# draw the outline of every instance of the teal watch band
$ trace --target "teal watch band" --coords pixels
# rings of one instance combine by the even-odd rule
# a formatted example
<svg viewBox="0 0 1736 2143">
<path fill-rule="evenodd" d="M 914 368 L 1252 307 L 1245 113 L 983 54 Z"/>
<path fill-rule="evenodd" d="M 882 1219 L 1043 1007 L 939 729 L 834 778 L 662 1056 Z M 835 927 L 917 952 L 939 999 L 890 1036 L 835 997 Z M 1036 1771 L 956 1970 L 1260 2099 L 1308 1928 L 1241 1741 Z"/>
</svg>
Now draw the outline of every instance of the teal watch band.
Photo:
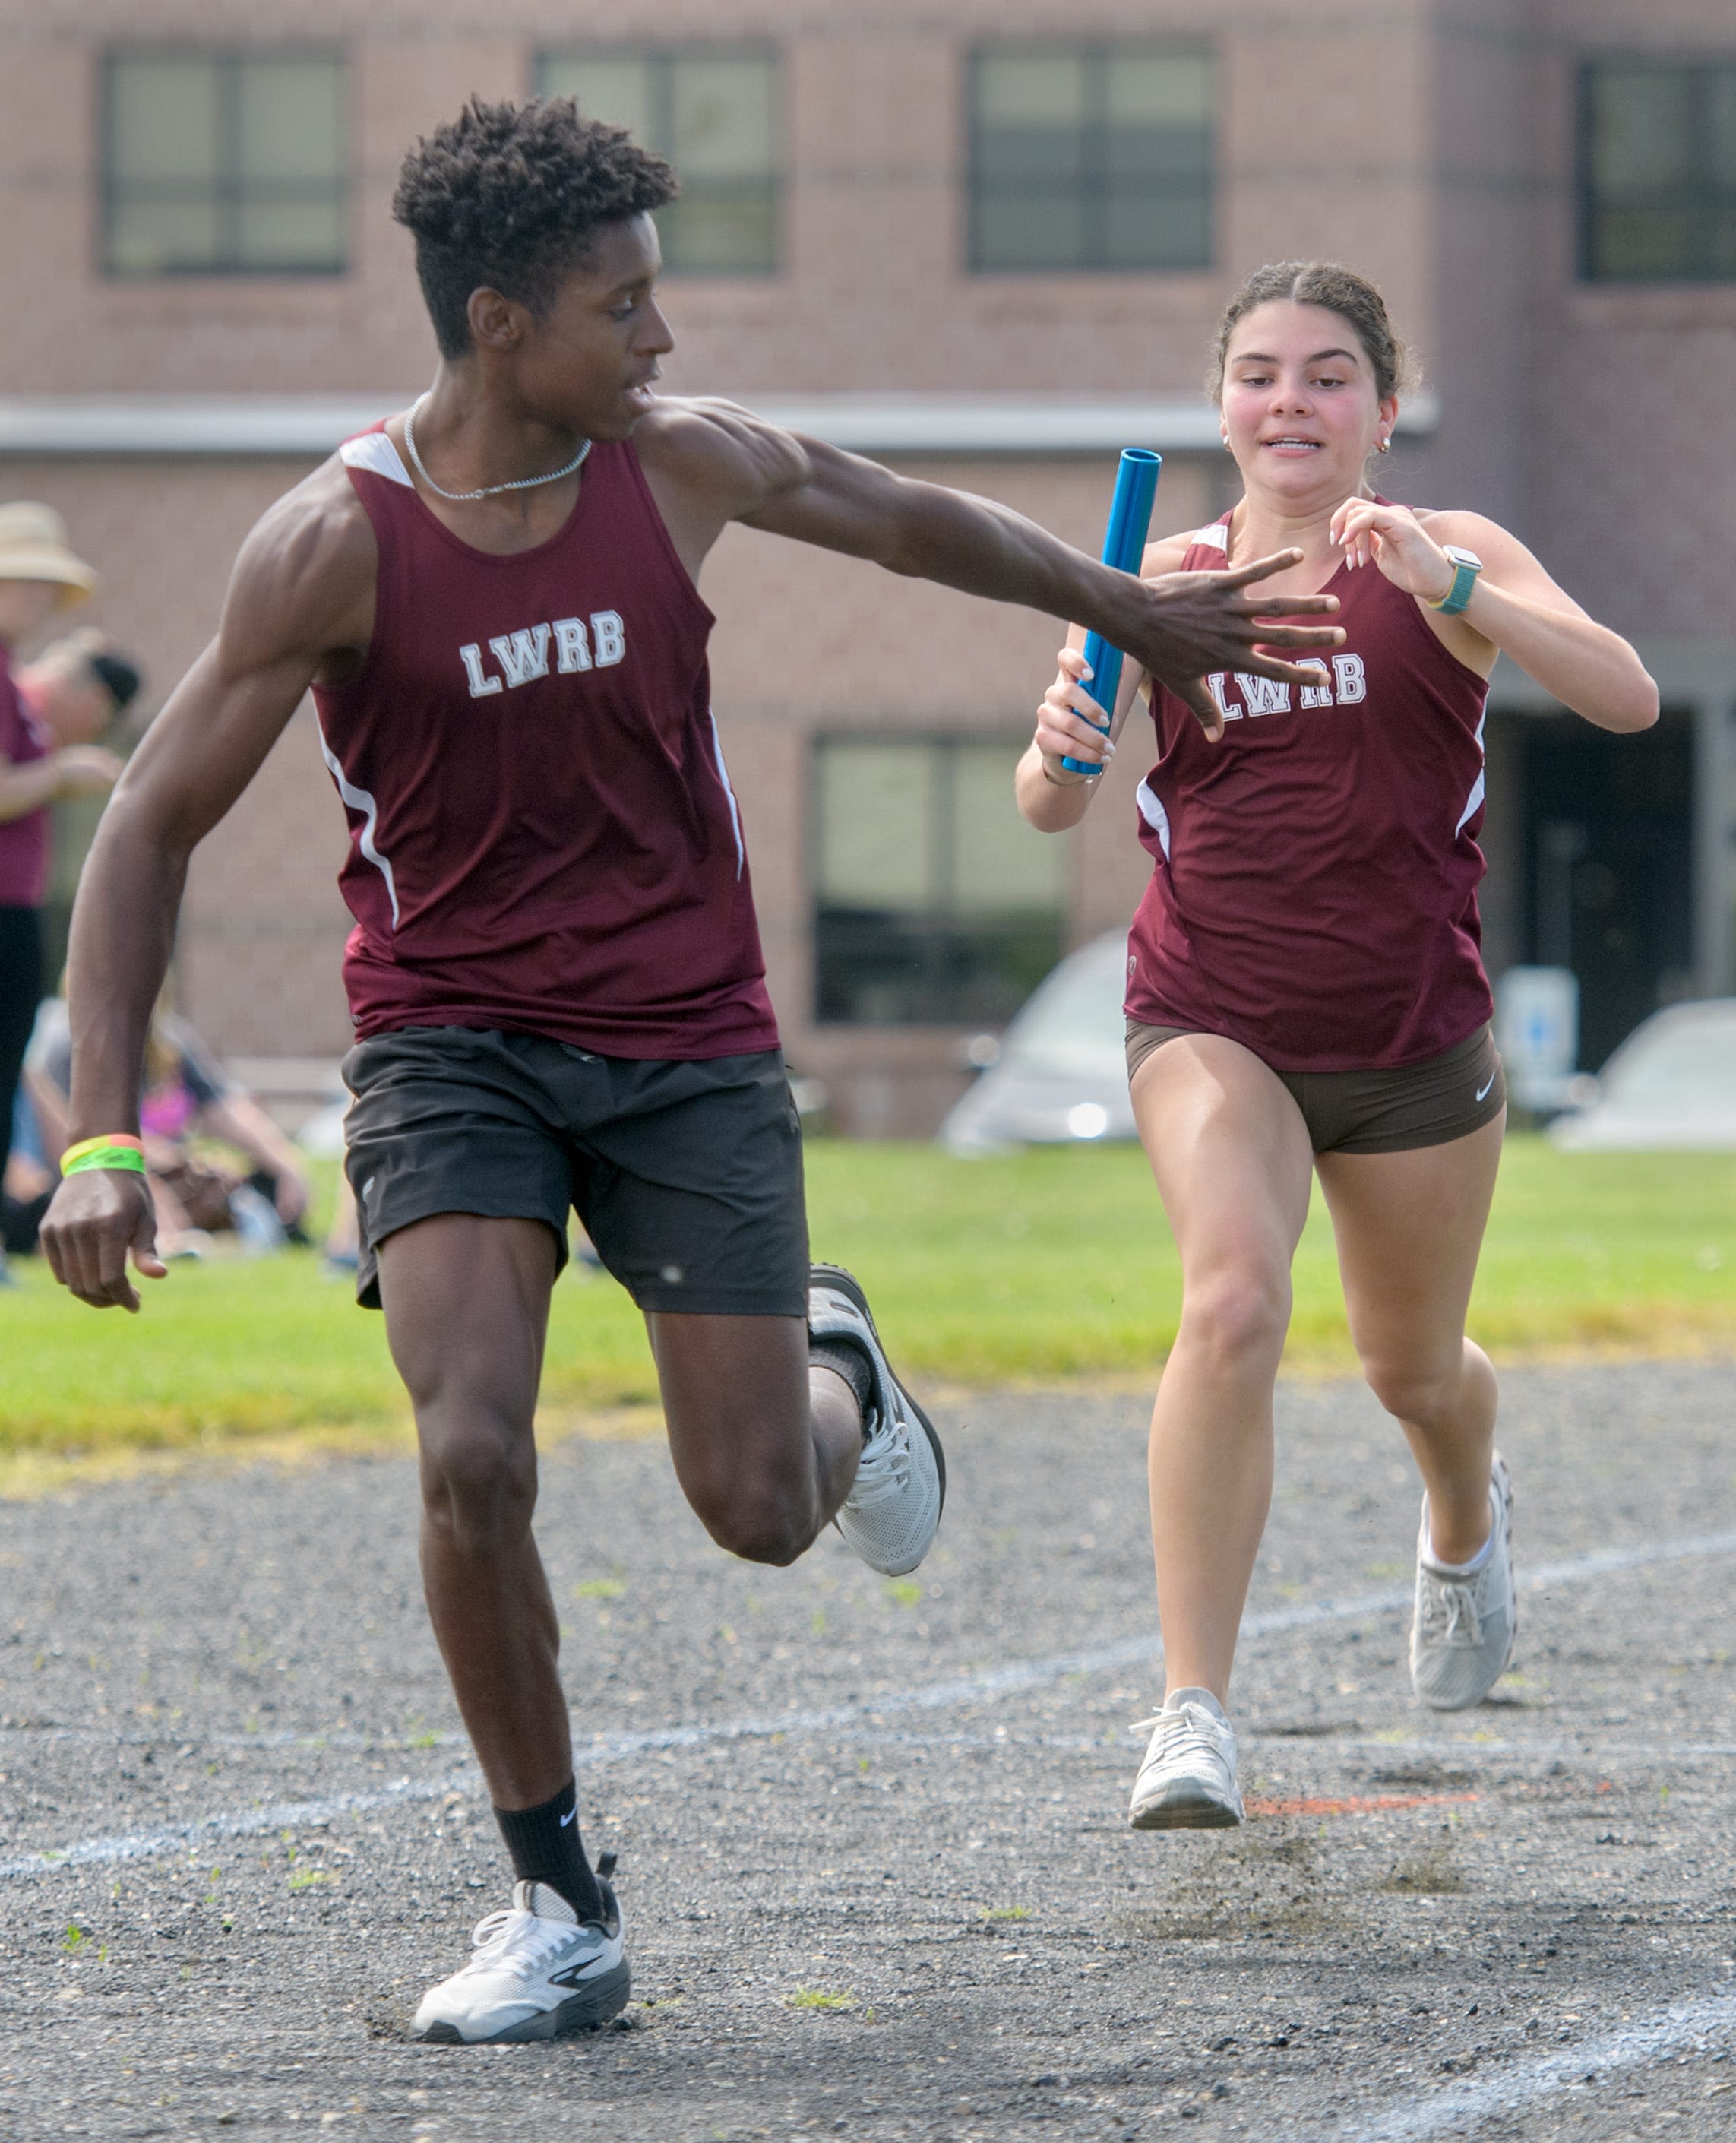
<svg viewBox="0 0 1736 2143">
<path fill-rule="evenodd" d="M 1454 567 L 1454 577 L 1447 595 L 1438 601 L 1431 603 L 1429 606 L 1442 616 L 1457 615 L 1466 609 L 1483 562 L 1471 552 L 1453 546 L 1447 546 L 1444 552 Z"/>
</svg>

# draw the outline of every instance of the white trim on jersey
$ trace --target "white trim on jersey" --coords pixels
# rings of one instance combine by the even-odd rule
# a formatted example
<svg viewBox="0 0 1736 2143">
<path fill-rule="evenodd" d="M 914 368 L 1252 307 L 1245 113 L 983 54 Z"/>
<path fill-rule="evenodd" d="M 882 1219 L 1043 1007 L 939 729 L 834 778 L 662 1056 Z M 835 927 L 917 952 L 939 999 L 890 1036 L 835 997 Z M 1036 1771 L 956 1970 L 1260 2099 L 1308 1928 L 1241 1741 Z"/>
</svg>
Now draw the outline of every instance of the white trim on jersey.
<svg viewBox="0 0 1736 2143">
<path fill-rule="evenodd" d="M 741 819 L 737 801 L 727 770 L 714 709 L 708 709 L 715 756 L 719 775 L 728 799 L 738 856 L 737 878 L 740 879 L 745 864 L 745 852 Z"/>
<path fill-rule="evenodd" d="M 384 432 L 371 432 L 345 441 L 338 450 L 341 459 L 348 467 L 364 468 L 414 490 L 413 481 L 394 445 Z"/>
<path fill-rule="evenodd" d="M 1140 814 L 1145 824 L 1157 834 L 1165 859 L 1170 857 L 1170 824 L 1164 805 L 1151 787 L 1148 777 L 1140 781 L 1136 792 L 1136 800 Z"/>
<path fill-rule="evenodd" d="M 400 913 L 392 864 L 376 846 L 375 837 L 379 810 L 374 796 L 350 782 L 329 745 L 316 715 L 316 731 L 319 735 L 321 754 L 344 805 L 364 814 L 364 823 L 358 844 L 361 854 L 380 870 L 388 894 L 393 930 L 398 927 Z"/>
<path fill-rule="evenodd" d="M 1486 762 L 1480 769 L 1454 829 L 1454 839 L 1457 839 L 1470 819 L 1486 800 Z M 1486 755 L 1485 738 L 1486 709 L 1479 721 L 1475 735 L 1480 755 Z"/>
<path fill-rule="evenodd" d="M 1224 551 L 1227 557 L 1229 531 L 1226 525 L 1219 522 L 1196 530 L 1190 538 L 1190 547 L 1203 547 Z"/>
</svg>

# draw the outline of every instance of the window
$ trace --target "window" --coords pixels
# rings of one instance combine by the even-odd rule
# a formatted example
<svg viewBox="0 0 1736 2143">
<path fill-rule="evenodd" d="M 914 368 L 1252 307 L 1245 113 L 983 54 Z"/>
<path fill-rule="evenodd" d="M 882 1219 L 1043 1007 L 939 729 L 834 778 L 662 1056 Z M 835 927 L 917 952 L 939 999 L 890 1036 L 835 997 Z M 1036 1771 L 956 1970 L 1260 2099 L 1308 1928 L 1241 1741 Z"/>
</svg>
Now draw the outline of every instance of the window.
<svg viewBox="0 0 1736 2143">
<path fill-rule="evenodd" d="M 112 275 L 143 276 L 223 273 L 336 273 L 345 267 L 346 161 L 344 62 L 334 54 L 308 52 L 230 54 L 162 50 L 111 55 L 107 66 L 105 116 L 105 265 Z"/>
<path fill-rule="evenodd" d="M 1580 274 L 1591 281 L 1736 280 L 1736 59 L 1716 64 L 1611 59 L 1587 65 L 1581 72 L 1580 115 Z"/>
<path fill-rule="evenodd" d="M 977 271 L 1172 270 L 1209 266 L 1214 72 L 1208 52 L 1139 43 L 1066 46 L 1008 46 L 980 49 L 972 57 L 970 78 L 970 265 Z"/>
<path fill-rule="evenodd" d="M 778 81 L 776 58 L 767 52 L 720 48 L 676 51 L 603 49 L 545 54 L 538 74 L 544 94 L 574 97 L 582 114 L 626 127 L 640 144 L 670 161 L 681 179 L 681 195 L 657 216 L 666 268 L 677 273 L 767 275 L 776 270 L 778 250 Z"/>
<path fill-rule="evenodd" d="M 817 1017 L 823 1022 L 998 1025 L 1009 1018 L 1064 951 L 1066 872 L 1071 843 L 1031 829 L 1017 813 L 1011 780 L 1022 743 L 905 737 L 822 740 L 817 757 Z"/>
</svg>

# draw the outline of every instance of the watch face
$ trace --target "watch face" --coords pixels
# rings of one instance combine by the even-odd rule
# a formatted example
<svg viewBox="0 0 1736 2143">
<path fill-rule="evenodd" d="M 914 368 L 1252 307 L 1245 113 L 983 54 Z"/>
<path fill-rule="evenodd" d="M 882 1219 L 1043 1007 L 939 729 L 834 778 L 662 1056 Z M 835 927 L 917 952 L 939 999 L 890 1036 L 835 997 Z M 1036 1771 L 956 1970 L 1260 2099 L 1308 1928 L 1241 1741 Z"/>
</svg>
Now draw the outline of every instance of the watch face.
<svg viewBox="0 0 1736 2143">
<path fill-rule="evenodd" d="M 1483 562 L 1478 556 L 1468 549 L 1457 545 L 1448 544 L 1442 547 L 1444 554 L 1456 567 L 1463 566 L 1481 571 Z"/>
</svg>

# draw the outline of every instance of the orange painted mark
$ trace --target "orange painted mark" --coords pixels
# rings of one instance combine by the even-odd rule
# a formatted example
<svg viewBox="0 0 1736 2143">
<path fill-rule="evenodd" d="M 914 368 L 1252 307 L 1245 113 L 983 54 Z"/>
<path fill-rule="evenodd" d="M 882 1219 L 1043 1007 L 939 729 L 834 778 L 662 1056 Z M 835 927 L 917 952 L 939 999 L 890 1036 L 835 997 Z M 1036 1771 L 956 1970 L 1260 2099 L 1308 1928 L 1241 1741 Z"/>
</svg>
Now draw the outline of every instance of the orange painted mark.
<svg viewBox="0 0 1736 2143">
<path fill-rule="evenodd" d="M 1249 1815 L 1328 1815 L 1407 1809 L 1448 1804 L 1472 1802 L 1480 1798 L 1476 1793 L 1432 1794 L 1389 1794 L 1336 1797 L 1247 1798 L 1244 1806 Z"/>
</svg>

